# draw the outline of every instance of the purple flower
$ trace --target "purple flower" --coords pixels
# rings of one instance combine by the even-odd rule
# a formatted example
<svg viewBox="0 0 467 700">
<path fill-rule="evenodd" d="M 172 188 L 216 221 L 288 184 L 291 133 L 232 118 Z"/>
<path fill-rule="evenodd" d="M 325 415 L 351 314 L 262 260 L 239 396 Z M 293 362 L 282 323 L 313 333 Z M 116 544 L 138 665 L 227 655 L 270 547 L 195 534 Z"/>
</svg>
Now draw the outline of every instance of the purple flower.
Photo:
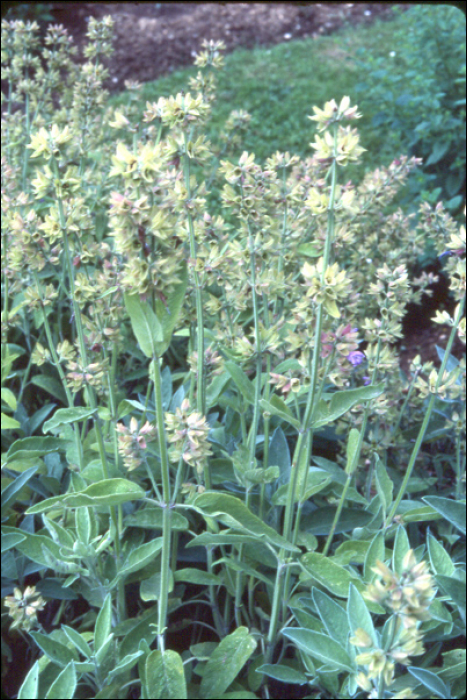
<svg viewBox="0 0 467 700">
<path fill-rule="evenodd" d="M 364 377 L 363 378 L 363 382 L 365 386 L 369 385 L 371 382 L 371 378 L 366 376 Z"/>
<path fill-rule="evenodd" d="M 365 355 L 363 352 L 356 350 L 358 351 L 351 351 L 347 356 L 347 360 L 355 367 L 362 363 L 365 359 Z"/>
</svg>

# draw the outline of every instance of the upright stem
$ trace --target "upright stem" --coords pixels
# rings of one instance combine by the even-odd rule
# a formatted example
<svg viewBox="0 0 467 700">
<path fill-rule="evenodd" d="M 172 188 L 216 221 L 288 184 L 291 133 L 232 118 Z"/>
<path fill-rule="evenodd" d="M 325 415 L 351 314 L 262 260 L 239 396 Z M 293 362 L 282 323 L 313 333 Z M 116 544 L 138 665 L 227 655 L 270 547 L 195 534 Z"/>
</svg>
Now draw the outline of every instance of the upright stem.
<svg viewBox="0 0 467 700">
<path fill-rule="evenodd" d="M 84 338 L 81 316 L 81 309 L 76 299 L 73 268 L 68 241 L 65 215 L 61 195 L 56 191 L 57 200 L 59 212 L 60 226 L 62 233 L 63 248 L 69 282 L 75 321 L 81 357 L 84 364 L 88 365 L 87 353 Z M 96 418 L 95 427 L 99 454 L 105 479 L 109 479 L 109 473 L 106 453 L 100 423 Z M 110 515 L 115 528 L 116 535 L 115 540 L 115 549 L 119 567 L 121 562 L 120 534 L 119 523 L 121 517 L 117 519 L 117 510 L 115 506 L 110 506 Z M 124 621 L 126 614 L 124 588 L 124 581 L 120 580 L 118 584 L 118 599 L 119 621 Z M 89 403 L 92 409 L 97 409 L 97 404 L 94 389 L 88 385 Z M 55 176 L 59 182 L 60 176 L 57 161 L 54 156 L 52 160 Z M 122 506 L 118 506 L 119 511 Z"/>
<path fill-rule="evenodd" d="M 256 365 L 254 409 L 253 418 L 248 437 L 249 455 L 249 469 L 255 469 L 256 443 L 259 419 L 261 392 L 262 366 L 262 361 L 261 344 L 259 322 L 259 307 L 256 289 L 256 261 L 253 235 L 247 219 L 248 235 L 248 241 L 250 257 L 250 270 L 251 278 L 250 282 L 252 291 L 253 312 L 256 350 Z M 241 601 L 243 578 L 243 572 L 238 570 L 236 580 L 236 592 L 235 605 L 237 620 L 237 624 L 239 621 L 239 610 L 241 606 Z M 246 493 L 246 505 L 249 506 L 251 490 L 248 489 Z M 239 561 L 242 561 L 243 551 L 243 545 L 239 545 Z"/>
<path fill-rule="evenodd" d="M 153 378 L 155 391 L 156 417 L 161 465 L 163 508 L 163 520 L 162 524 L 163 538 L 161 558 L 161 580 L 158 610 L 158 649 L 163 652 L 165 648 L 165 635 L 167 616 L 170 575 L 171 529 L 171 504 L 170 483 L 169 464 L 162 403 L 162 386 L 159 357 L 153 355 L 153 362 L 154 374 Z"/>
<path fill-rule="evenodd" d="M 195 238 L 193 216 L 189 211 L 187 215 L 189 230 L 190 256 L 193 262 L 193 271 L 195 294 L 195 298 L 197 321 L 197 372 L 198 376 L 197 397 L 197 411 L 205 416 L 206 410 L 205 383 L 204 360 L 204 315 L 202 301 L 202 288 L 200 283 L 199 274 L 196 269 L 195 264 L 197 252 L 197 246 Z M 190 159 L 186 151 L 183 158 L 183 165 L 185 184 L 188 199 L 191 199 L 190 170 Z M 210 490 L 211 486 L 210 474 L 207 466 L 205 472 L 206 487 Z M 185 149 L 187 152 L 188 142 L 188 134 L 184 131 Z"/>
<path fill-rule="evenodd" d="M 435 387 L 433 392 L 430 397 L 429 401 L 419 433 L 415 442 L 405 475 L 396 498 L 386 520 L 385 527 L 389 527 L 396 513 L 400 503 L 406 491 L 408 483 L 411 477 L 413 469 L 429 423 L 439 387 L 442 382 L 444 374 L 458 327 L 464 313 L 465 303 L 465 294 L 462 300 L 459 304 L 456 317 L 447 345 L 443 360 L 440 367 Z"/>
<path fill-rule="evenodd" d="M 321 356 L 321 340 L 323 317 L 324 312 L 323 305 L 319 304 L 317 309 L 313 353 L 311 368 L 311 380 L 304 417 L 300 428 L 291 466 L 291 475 L 284 515 L 283 536 L 289 539 L 291 534 L 293 509 L 301 461 L 302 451 L 307 442 L 308 432 L 312 429 L 311 422 L 312 414 L 315 404 L 319 367 Z M 321 278 L 321 282 L 324 283 L 324 276 L 330 260 L 332 242 L 334 238 L 335 220 L 335 213 L 334 209 L 337 180 L 337 140 L 338 126 L 336 122 L 333 126 L 334 148 L 334 156 L 330 167 L 331 179 L 327 226 L 327 234 L 325 242 Z M 269 628 L 267 649 L 264 662 L 269 663 L 272 657 L 274 641 L 276 637 L 279 618 L 279 601 L 283 598 L 283 604 L 287 606 L 288 592 L 283 593 L 284 587 L 282 581 L 278 580 L 274 592 L 271 617 Z M 284 561 L 285 551 L 281 550 L 279 556 L 280 561 Z"/>
</svg>

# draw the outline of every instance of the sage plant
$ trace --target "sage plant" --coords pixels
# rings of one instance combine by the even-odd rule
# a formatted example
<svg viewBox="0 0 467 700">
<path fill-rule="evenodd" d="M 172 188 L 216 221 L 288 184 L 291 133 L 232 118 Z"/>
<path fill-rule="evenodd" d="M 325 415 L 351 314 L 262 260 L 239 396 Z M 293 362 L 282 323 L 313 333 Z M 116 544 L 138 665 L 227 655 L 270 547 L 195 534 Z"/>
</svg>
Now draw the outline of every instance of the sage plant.
<svg viewBox="0 0 467 700">
<path fill-rule="evenodd" d="M 455 654 L 448 650 L 436 667 L 433 648 L 466 629 L 460 589 L 464 574 L 461 537 L 465 534 L 465 362 L 450 354 L 456 334 L 465 344 L 465 227 L 458 227 L 442 206 L 422 205 L 418 222 L 400 210 L 388 215 L 385 208 L 421 161 L 401 155 L 355 184 L 345 177 L 345 167 L 365 156 L 354 122 L 361 116 L 348 95 L 312 109 L 317 131 L 308 158 L 276 151 L 263 163 L 239 146 L 250 115 L 233 111 L 217 144 L 205 137 L 217 94 L 216 71 L 222 67 L 222 43 L 205 41 L 188 90 L 141 105 L 141 84 L 128 83 L 128 104 L 115 109 L 107 103 L 101 57 L 110 55 L 112 19 L 90 20 L 84 66 L 78 71 L 66 31 L 50 27 L 40 56 L 35 24 L 2 22 L 2 58 L 9 87 L 2 123 L 2 392 L 6 439 L 2 465 L 6 486 L 2 494 L 6 609 L 14 630 L 21 630 L 39 657 L 24 679 L 18 698 L 72 695 L 127 697 L 275 697 L 273 679 L 307 686 L 310 697 L 416 697 L 414 690 L 462 697 Z M 411 273 L 428 237 L 432 239 L 449 278 L 456 309 L 438 311 L 434 320 L 451 328 L 446 348 L 439 350 L 441 367 L 414 357 L 407 377 L 399 368 L 398 350 L 407 303 L 420 303 L 436 277 Z M 455 480 L 437 493 L 439 463 L 426 446 L 441 435 L 453 452 L 445 456 Z M 173 634 L 183 628 L 185 649 L 176 652 Z M 87 604 L 85 614 L 72 617 L 78 596 Z M 424 536 L 414 525 L 421 520 L 437 530 Z M 217 193 L 220 209 L 210 211 L 211 193 Z M 408 668 L 413 656 L 421 666 Z"/>
</svg>

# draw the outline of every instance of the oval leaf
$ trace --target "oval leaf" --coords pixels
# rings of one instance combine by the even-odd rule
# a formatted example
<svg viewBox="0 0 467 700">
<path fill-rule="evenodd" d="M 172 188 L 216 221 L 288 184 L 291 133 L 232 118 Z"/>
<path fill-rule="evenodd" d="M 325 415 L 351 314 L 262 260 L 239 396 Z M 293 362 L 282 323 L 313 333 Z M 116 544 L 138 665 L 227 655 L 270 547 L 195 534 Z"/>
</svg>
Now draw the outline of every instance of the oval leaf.
<svg viewBox="0 0 467 700">
<path fill-rule="evenodd" d="M 186 700 L 187 696 L 187 691 L 183 665 L 180 655 L 176 651 L 168 650 L 162 652 L 156 649 L 147 656 L 145 669 L 146 673 L 146 683 L 147 691 L 145 696 L 157 700 Z"/>
<path fill-rule="evenodd" d="M 256 642 L 245 627 L 239 627 L 220 642 L 210 657 L 203 674 L 200 689 L 200 696 L 207 700 L 219 698 L 237 677 L 239 673 L 257 646 Z"/>
<path fill-rule="evenodd" d="M 70 662 L 57 677 L 48 690 L 45 696 L 46 700 L 71 700 L 74 696 L 77 684 L 77 676 L 74 662 Z"/>
<path fill-rule="evenodd" d="M 353 673 L 355 670 L 352 665 L 350 657 L 340 644 L 326 635 L 321 633 L 305 629 L 297 628 L 286 628 L 282 630 L 282 634 L 292 641 L 301 650 L 329 666 L 334 669 Z"/>
<path fill-rule="evenodd" d="M 317 552 L 308 552 L 301 557 L 300 561 L 312 578 L 314 579 L 326 589 L 338 597 L 347 598 L 349 593 L 349 584 L 352 583 L 361 591 L 365 590 L 365 585 L 359 579 L 354 576 L 346 569 L 333 561 L 329 557 Z"/>
<path fill-rule="evenodd" d="M 18 700 L 37 700 L 38 696 L 39 665 L 37 660 L 27 674 L 19 690 L 18 695 Z"/>
<path fill-rule="evenodd" d="M 94 484 L 92 484 L 82 491 L 50 498 L 43 501 L 28 509 L 27 514 L 37 514 L 58 506 L 67 507 L 96 506 L 105 506 L 118 505 L 133 500 L 137 500 L 143 498 L 145 494 L 144 490 L 136 484 L 128 480 L 120 478 L 102 480 Z"/>
<path fill-rule="evenodd" d="M 195 498 L 192 505 L 199 509 L 202 514 L 206 514 L 219 520 L 229 527 L 241 530 L 245 530 L 260 537 L 264 537 L 271 543 L 288 551 L 300 552 L 301 551 L 250 511 L 248 507 L 240 500 L 233 496 L 225 494 L 211 492 L 207 492 L 196 497 Z"/>
<path fill-rule="evenodd" d="M 54 414 L 43 426 L 43 432 L 45 433 L 54 431 L 57 427 L 61 425 L 85 420 L 96 413 L 98 409 L 91 409 L 84 407 L 73 407 L 75 408 L 58 409 Z"/>
<path fill-rule="evenodd" d="M 434 673 L 424 668 L 412 667 L 408 668 L 409 673 L 413 676 L 425 687 L 431 692 L 441 698 L 447 699 L 451 697 L 448 686 Z"/>
<path fill-rule="evenodd" d="M 465 535 L 466 533 L 466 503 L 436 496 L 428 496 L 421 499 L 433 508 Z"/>
<path fill-rule="evenodd" d="M 147 302 L 141 301 L 139 294 L 132 294 L 124 293 L 125 306 L 129 315 L 134 333 L 143 352 L 147 357 L 152 358 L 158 356 L 156 344 L 164 341 L 163 329 L 159 320 Z"/>
</svg>

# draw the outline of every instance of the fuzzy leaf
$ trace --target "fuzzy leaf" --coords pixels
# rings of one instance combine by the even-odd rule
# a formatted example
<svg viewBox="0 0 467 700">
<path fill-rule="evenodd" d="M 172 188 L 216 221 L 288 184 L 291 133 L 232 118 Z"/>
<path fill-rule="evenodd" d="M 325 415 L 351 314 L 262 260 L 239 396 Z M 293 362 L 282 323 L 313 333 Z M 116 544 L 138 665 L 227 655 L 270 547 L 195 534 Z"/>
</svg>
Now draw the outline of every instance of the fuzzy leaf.
<svg viewBox="0 0 467 700">
<path fill-rule="evenodd" d="M 132 294 L 124 293 L 124 299 L 126 308 L 132 325 L 133 331 L 144 354 L 150 358 L 161 356 L 157 351 L 158 344 L 162 344 L 164 340 L 163 328 L 158 318 L 147 302 L 141 301 L 139 294 Z"/>
<path fill-rule="evenodd" d="M 145 670 L 146 680 L 146 692 L 145 696 L 155 700 L 186 700 L 187 696 L 187 690 L 183 664 L 180 655 L 176 652 L 172 650 L 167 650 L 163 652 L 159 650 L 153 650 L 148 656 L 146 660 Z"/>
<path fill-rule="evenodd" d="M 283 400 L 275 394 L 271 398 L 270 403 L 264 399 L 261 399 L 259 403 L 262 409 L 280 418 L 286 422 L 292 425 L 298 430 L 300 427 L 300 421 L 293 416 L 291 410 Z"/>
<path fill-rule="evenodd" d="M 325 405 L 325 402 L 320 402 L 316 418 L 313 422 L 313 430 L 321 427 L 335 420 L 352 408 L 356 404 L 376 398 L 382 394 L 385 388 L 383 384 L 372 386 L 366 386 L 348 390 L 338 391 L 332 394 L 329 406 Z"/>
<path fill-rule="evenodd" d="M 210 657 L 203 674 L 200 689 L 200 696 L 206 700 L 219 698 L 237 677 L 241 670 L 256 648 L 257 644 L 246 627 L 238 627 L 234 632 L 223 638 Z"/>
<path fill-rule="evenodd" d="M 403 568 L 402 564 L 405 556 L 410 548 L 410 544 L 406 530 L 403 526 L 399 526 L 396 531 L 393 553 L 393 557 L 392 559 L 394 571 L 398 574 L 402 573 Z"/>
<path fill-rule="evenodd" d="M 240 530 L 244 530 L 257 536 L 266 538 L 270 543 L 290 551 L 298 552 L 301 551 L 250 511 L 248 507 L 239 499 L 230 495 L 212 492 L 206 492 L 195 497 L 192 504 L 197 509 L 203 514 L 218 519 L 229 527 Z"/>
<path fill-rule="evenodd" d="M 282 634 L 292 641 L 301 650 L 335 670 L 344 671 L 351 673 L 355 672 L 350 657 L 341 645 L 327 635 L 305 629 L 297 628 L 286 628 L 282 630 Z"/>
<path fill-rule="evenodd" d="M 72 660 L 61 672 L 50 686 L 45 696 L 45 700 L 71 700 L 74 696 L 77 684 L 77 676 L 74 662 Z"/>
<path fill-rule="evenodd" d="M 443 545 L 428 531 L 427 546 L 428 544 L 428 551 L 430 559 L 431 567 L 435 574 L 449 576 L 453 576 L 456 570 L 451 558 Z"/>
<path fill-rule="evenodd" d="M 421 499 L 433 508 L 465 535 L 466 533 L 466 503 L 461 501 L 456 501 L 446 498 L 435 496 L 428 496 Z"/>
<path fill-rule="evenodd" d="M 103 647 L 111 631 L 111 618 L 112 614 L 111 597 L 111 593 L 108 593 L 97 616 L 94 630 L 94 649 L 96 653 Z"/>
<path fill-rule="evenodd" d="M 17 440 L 12 444 L 7 453 L 6 461 L 8 463 L 14 460 L 25 459 L 29 459 L 37 457 L 41 457 L 52 452 L 56 452 L 60 450 L 64 450 L 69 445 L 68 441 L 52 437 L 29 437 Z"/>
<path fill-rule="evenodd" d="M 188 270 L 185 264 L 180 274 L 181 280 L 179 284 L 175 286 L 174 290 L 168 297 L 166 305 L 160 300 L 156 298 L 156 314 L 161 326 L 163 338 L 162 342 L 158 342 L 156 346 L 157 355 L 161 357 L 168 348 L 170 344 L 174 328 L 178 320 L 185 296 L 188 279 Z"/>
<path fill-rule="evenodd" d="M 128 480 L 121 478 L 105 479 L 92 484 L 82 491 L 49 498 L 31 507 L 27 512 L 29 514 L 35 514 L 44 512 L 55 507 L 107 506 L 118 505 L 133 500 L 137 500 L 143 498 L 145 494 L 144 490 L 136 484 Z"/>
<path fill-rule="evenodd" d="M 235 384 L 248 404 L 254 404 L 255 400 L 255 389 L 252 382 L 238 365 L 231 361 L 226 361 L 225 366 Z"/>
<path fill-rule="evenodd" d="M 356 576 L 351 574 L 348 570 L 333 561 L 329 557 L 317 552 L 308 552 L 301 557 L 300 561 L 305 568 L 307 573 L 326 589 L 338 597 L 347 598 L 349 593 L 349 584 L 352 583 L 361 591 L 365 590 L 365 585 Z"/>
<path fill-rule="evenodd" d="M 63 643 L 59 642 L 50 635 L 46 635 L 36 631 L 30 631 L 29 633 L 43 653 L 54 663 L 63 668 L 64 668 L 72 661 L 77 660 L 74 653 Z"/>
<path fill-rule="evenodd" d="M 314 587 L 312 591 L 313 600 L 319 615 L 330 637 L 340 644 L 345 648 L 347 644 L 350 630 L 348 617 L 345 609 L 322 591 Z"/>
<path fill-rule="evenodd" d="M 376 575 L 372 570 L 378 560 L 383 562 L 385 555 L 385 532 L 379 531 L 375 536 L 372 541 L 366 555 L 364 565 L 364 579 L 366 583 L 370 583 L 374 579 Z"/>
<path fill-rule="evenodd" d="M 378 646 L 378 642 L 371 615 L 365 602 L 361 594 L 354 585 L 350 584 L 350 588 L 347 608 L 348 620 L 352 634 L 355 634 L 356 629 L 361 628 L 367 633 L 372 640 L 375 646 Z"/>
<path fill-rule="evenodd" d="M 413 676 L 426 688 L 440 698 L 447 699 L 452 698 L 448 687 L 435 673 L 423 668 L 413 667 L 408 668 L 409 673 Z"/>
<path fill-rule="evenodd" d="M 275 679 L 281 682 L 291 684 L 303 684 L 307 683 L 307 678 L 304 673 L 291 667 L 279 664 L 264 664 L 254 670 L 258 673 L 261 673 L 267 676 Z"/>
<path fill-rule="evenodd" d="M 12 417 L 7 415 L 2 412 L 1 415 L 1 429 L 3 430 L 16 429 L 21 427 L 21 425 L 18 420 L 17 420 Z"/>
<path fill-rule="evenodd" d="M 96 413 L 97 409 L 91 409 L 84 407 L 73 407 L 75 408 L 58 409 L 54 414 L 43 426 L 43 433 L 54 432 L 55 429 L 61 425 L 85 420 Z"/>
<path fill-rule="evenodd" d="M 39 669 L 39 663 L 37 660 L 27 674 L 18 692 L 18 700 L 38 700 Z"/>
</svg>

